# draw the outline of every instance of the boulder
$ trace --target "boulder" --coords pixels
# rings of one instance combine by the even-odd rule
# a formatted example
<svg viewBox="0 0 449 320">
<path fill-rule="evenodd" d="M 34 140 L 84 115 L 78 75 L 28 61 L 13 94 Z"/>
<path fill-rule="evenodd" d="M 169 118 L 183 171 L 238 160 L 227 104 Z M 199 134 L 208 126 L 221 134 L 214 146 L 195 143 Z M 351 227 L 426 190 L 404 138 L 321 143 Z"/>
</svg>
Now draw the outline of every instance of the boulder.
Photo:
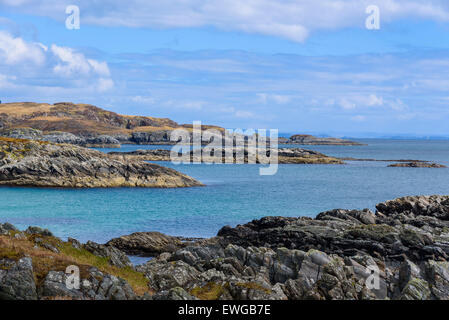
<svg viewBox="0 0 449 320">
<path fill-rule="evenodd" d="M 183 242 L 177 237 L 170 236 L 157 232 L 138 232 L 110 240 L 107 244 L 115 247 L 130 255 L 147 256 L 155 256 L 165 252 L 174 252 L 178 249 L 184 246 Z"/>
</svg>

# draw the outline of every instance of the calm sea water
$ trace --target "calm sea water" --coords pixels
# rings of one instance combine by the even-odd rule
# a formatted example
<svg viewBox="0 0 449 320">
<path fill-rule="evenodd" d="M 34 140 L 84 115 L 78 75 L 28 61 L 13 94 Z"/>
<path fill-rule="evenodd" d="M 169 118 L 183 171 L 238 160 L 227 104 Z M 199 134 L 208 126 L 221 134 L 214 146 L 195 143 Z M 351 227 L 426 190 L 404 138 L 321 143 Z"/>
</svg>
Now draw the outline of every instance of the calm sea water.
<svg viewBox="0 0 449 320">
<path fill-rule="evenodd" d="M 158 231 L 172 235 L 203 237 L 214 236 L 221 227 L 228 224 L 232 226 L 268 215 L 297 216 L 313 216 L 322 211 L 337 208 L 374 208 L 376 203 L 402 196 L 424 194 L 449 194 L 449 169 L 403 168 L 387 168 L 388 162 L 349 162 L 345 165 L 280 165 L 277 175 L 260 177 L 257 165 L 215 165 L 199 164 L 185 165 L 159 164 L 175 168 L 203 182 L 205 187 L 178 189 L 98 189 L 72 190 L 4 187 L 0 188 L 0 222 L 8 221 L 22 228 L 32 225 L 46 227 L 62 238 L 69 236 L 84 241 L 105 242 L 114 237 L 138 231 Z M 305 146 L 329 155 L 344 157 L 386 159 L 418 159 L 435 161 L 449 166 L 449 141 L 360 140 L 369 146 Z M 125 151 L 150 148 L 161 148 L 161 146 L 125 146 L 120 149 L 100 149 L 104 152 L 115 150 Z"/>
</svg>

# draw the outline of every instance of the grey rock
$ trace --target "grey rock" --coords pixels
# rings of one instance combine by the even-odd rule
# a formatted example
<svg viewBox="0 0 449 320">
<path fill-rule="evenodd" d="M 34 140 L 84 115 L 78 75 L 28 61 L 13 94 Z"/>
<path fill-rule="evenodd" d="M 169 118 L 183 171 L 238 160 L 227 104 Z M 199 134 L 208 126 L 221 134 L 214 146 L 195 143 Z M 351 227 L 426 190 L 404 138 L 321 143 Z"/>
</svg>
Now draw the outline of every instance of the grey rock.
<svg viewBox="0 0 449 320">
<path fill-rule="evenodd" d="M 37 300 L 37 291 L 33 272 L 32 259 L 25 257 L 16 261 L 8 259 L 0 259 L 0 300 Z"/>
<path fill-rule="evenodd" d="M 53 236 L 52 232 L 47 229 L 44 229 L 39 227 L 33 226 L 29 226 L 25 232 L 28 234 L 37 234 L 43 236 Z"/>
<path fill-rule="evenodd" d="M 127 255 L 123 252 L 115 247 L 111 245 L 106 245 L 98 244 L 89 240 L 86 244 L 82 245 L 83 248 L 97 256 L 107 258 L 109 263 L 114 266 L 121 268 L 127 267 L 131 267 L 132 265 Z"/>
</svg>

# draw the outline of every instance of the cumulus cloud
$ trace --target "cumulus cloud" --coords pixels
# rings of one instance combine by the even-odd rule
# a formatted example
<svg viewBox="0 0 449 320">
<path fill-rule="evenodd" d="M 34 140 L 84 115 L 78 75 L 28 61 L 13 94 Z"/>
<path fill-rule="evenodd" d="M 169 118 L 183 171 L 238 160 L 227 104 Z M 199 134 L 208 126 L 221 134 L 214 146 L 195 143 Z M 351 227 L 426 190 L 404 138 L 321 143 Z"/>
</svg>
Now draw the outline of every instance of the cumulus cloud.
<svg viewBox="0 0 449 320">
<path fill-rule="evenodd" d="M 22 38 L 18 37 L 14 37 L 10 34 L 4 31 L 0 31 L 0 61 L 8 65 L 15 65 L 23 63 L 29 63 L 37 65 L 42 65 L 45 60 L 45 53 L 47 50 L 47 48 L 41 44 L 32 42 L 25 42 Z"/>
<path fill-rule="evenodd" d="M 94 73 L 103 76 L 109 76 L 110 72 L 106 62 L 100 62 L 92 59 L 88 59 L 81 53 L 79 53 L 72 49 L 67 47 L 60 47 L 54 44 L 51 47 L 52 53 L 57 57 L 59 61 L 57 65 L 53 69 L 54 72 L 63 76 L 69 77 L 75 75 L 89 75 L 90 73 Z"/>
<path fill-rule="evenodd" d="M 429 19 L 436 21 L 449 21 L 449 3 L 445 0 L 325 0 L 315 1 L 293 0 L 280 0 L 276 1 L 268 0 L 212 0 L 208 1 L 196 0 L 130 0 L 126 1 L 116 0 L 104 0 L 102 1 L 84 1 L 79 4 L 82 16 L 81 23 L 109 26 L 172 28 L 212 26 L 225 30 L 236 30 L 246 32 L 280 37 L 299 42 L 303 42 L 311 32 L 318 30 L 330 30 L 348 27 L 364 27 L 367 16 L 365 10 L 368 5 L 377 4 L 380 9 L 382 24 L 406 17 Z M 65 6 L 73 4 L 71 0 L 0 0 L 0 7 L 11 7 L 24 12 L 49 16 L 62 22 L 64 18 Z"/>
<path fill-rule="evenodd" d="M 51 45 L 50 49 L 41 43 L 27 41 L 20 37 L 14 37 L 9 33 L 4 31 L 0 31 L 0 72 L 7 74 L 0 74 L 0 85 L 2 88 L 9 87 L 24 87 L 28 81 L 32 83 L 37 87 L 35 77 L 38 79 L 38 83 L 44 83 L 48 90 L 52 87 L 59 88 L 62 86 L 67 89 L 78 87 L 84 87 L 89 90 L 95 90 L 99 92 L 103 92 L 111 89 L 114 85 L 108 64 L 105 62 L 87 58 L 85 55 L 71 48 L 59 46 L 55 44 Z"/>
</svg>

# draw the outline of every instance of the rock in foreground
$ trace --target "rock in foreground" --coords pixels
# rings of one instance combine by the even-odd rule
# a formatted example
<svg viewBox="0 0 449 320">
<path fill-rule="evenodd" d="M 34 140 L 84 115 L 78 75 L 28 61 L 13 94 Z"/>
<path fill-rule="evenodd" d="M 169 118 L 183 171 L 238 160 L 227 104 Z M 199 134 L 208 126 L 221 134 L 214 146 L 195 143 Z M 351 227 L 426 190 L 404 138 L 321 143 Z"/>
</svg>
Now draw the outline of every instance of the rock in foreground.
<svg viewBox="0 0 449 320">
<path fill-rule="evenodd" d="M 102 187 L 157 187 L 164 188 L 197 186 L 201 184 L 194 179 L 171 169 L 139 161 L 126 162 L 115 160 L 98 151 L 67 144 L 55 144 L 39 141 L 33 141 L 20 139 L 0 138 L 0 185 L 19 186 L 87 188 Z"/>
<path fill-rule="evenodd" d="M 449 300 L 449 196 L 417 196 L 397 199 L 378 204 L 375 213 L 369 210 L 349 210 L 337 209 L 321 213 L 314 219 L 302 217 L 266 217 L 234 228 L 225 226 L 216 237 L 182 245 L 178 247 L 170 245 L 173 238 L 154 233 L 146 233 L 118 238 L 134 244 L 132 250 L 142 246 L 157 248 L 159 256 L 131 270 L 125 255 L 112 245 L 115 241 L 102 245 L 89 242 L 83 245 L 72 239 L 67 243 L 55 239 L 47 229 L 29 228 L 23 233 L 10 224 L 0 224 L 0 298 L 17 299 L 50 299 L 58 297 L 77 299 L 100 299 L 207 300 L 283 300 L 287 299 L 340 300 L 364 300 L 387 299 L 414 300 Z M 80 290 L 68 290 L 64 285 L 66 264 L 81 264 L 83 284 Z"/>
</svg>

